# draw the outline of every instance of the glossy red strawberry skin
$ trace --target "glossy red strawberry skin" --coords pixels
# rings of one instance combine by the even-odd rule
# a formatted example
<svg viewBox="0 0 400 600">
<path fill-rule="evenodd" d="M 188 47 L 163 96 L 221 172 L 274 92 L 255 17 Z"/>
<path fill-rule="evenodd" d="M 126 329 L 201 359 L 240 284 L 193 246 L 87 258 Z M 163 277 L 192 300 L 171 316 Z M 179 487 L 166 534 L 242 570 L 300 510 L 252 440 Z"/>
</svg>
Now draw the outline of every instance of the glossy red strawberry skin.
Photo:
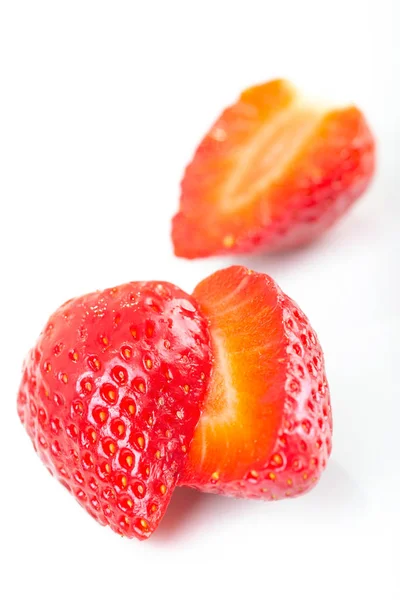
<svg viewBox="0 0 400 600">
<path fill-rule="evenodd" d="M 193 299 L 175 286 L 162 282 L 135 282 L 70 300 L 52 315 L 25 363 L 18 398 L 18 412 L 38 454 L 49 470 L 97 521 L 128 537 L 147 538 L 156 528 L 166 509 L 186 457 L 200 413 L 211 364 L 208 328 Z"/>
<path fill-rule="evenodd" d="M 215 361 L 202 415 L 198 424 L 183 475 L 180 482 L 203 491 L 241 497 L 271 500 L 297 496 L 308 491 L 316 484 L 327 464 L 332 445 L 332 419 L 329 389 L 326 376 L 323 353 L 315 332 L 303 312 L 279 287 L 269 276 L 240 267 L 231 267 L 214 274 L 199 284 L 194 293 L 204 315 L 208 317 Z M 218 385 L 218 374 L 222 371 L 224 376 Z M 235 399 L 229 406 L 228 396 Z M 228 380 L 231 386 L 226 392 Z"/>
<path fill-rule="evenodd" d="M 175 255 L 191 259 L 216 255 L 247 253 L 263 253 L 301 246 L 319 237 L 339 219 L 367 189 L 375 169 L 375 141 L 363 113 L 354 106 L 337 109 L 324 109 L 312 104 L 305 111 L 302 97 L 287 81 L 277 80 L 245 90 L 236 103 L 224 110 L 199 145 L 192 160 L 187 167 L 182 181 L 179 210 L 172 221 L 172 237 Z M 289 151 L 291 142 L 304 125 L 304 120 L 310 120 L 310 128 L 304 134 L 304 138 L 292 157 Z M 250 155 L 266 127 L 270 127 L 270 138 L 255 156 Z"/>
</svg>

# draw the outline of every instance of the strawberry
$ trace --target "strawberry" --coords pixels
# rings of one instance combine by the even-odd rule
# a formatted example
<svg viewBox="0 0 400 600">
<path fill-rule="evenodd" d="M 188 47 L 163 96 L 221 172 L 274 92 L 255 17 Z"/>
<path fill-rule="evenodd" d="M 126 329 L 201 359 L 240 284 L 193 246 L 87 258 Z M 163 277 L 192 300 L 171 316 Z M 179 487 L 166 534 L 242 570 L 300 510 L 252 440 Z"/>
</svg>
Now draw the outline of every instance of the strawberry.
<svg viewBox="0 0 400 600">
<path fill-rule="evenodd" d="M 199 421 L 180 483 L 205 491 L 241 497 L 262 498 L 268 500 L 300 495 L 314 486 L 325 466 L 331 450 L 332 423 L 329 391 L 324 368 L 324 358 L 317 338 L 306 317 L 294 302 L 286 296 L 269 276 L 251 271 L 242 267 L 231 267 L 218 272 L 201 282 L 196 288 L 193 295 L 209 322 L 214 363 L 203 412 Z"/>
<path fill-rule="evenodd" d="M 51 317 L 26 361 L 18 399 L 18 411 L 37 452 L 48 468 L 97 521 L 128 537 L 147 538 L 156 528 L 165 511 L 181 470 L 198 420 L 211 365 L 209 337 L 206 321 L 199 312 L 195 300 L 170 283 L 153 282 L 143 283 L 135 282 L 70 300 L 59 308 Z"/>
<path fill-rule="evenodd" d="M 336 221 L 366 189 L 373 175 L 375 158 L 374 140 L 362 113 L 353 106 L 337 109 L 316 105 L 304 97 L 286 81 L 277 80 L 245 90 L 237 102 L 223 112 L 200 144 L 191 163 L 187 167 L 181 186 L 180 209 L 173 219 L 172 236 L 176 256 L 190 258 L 204 257 L 217 254 L 263 252 L 302 245 L 316 238 Z"/>
<path fill-rule="evenodd" d="M 320 344 L 306 317 L 267 275 L 254 273 L 243 267 L 232 267 L 215 273 L 197 286 L 192 297 L 167 282 L 135 282 L 70 300 L 53 314 L 25 362 L 17 409 L 35 448 L 48 468 L 98 522 L 125 536 L 146 539 L 158 526 L 176 485 L 187 485 L 205 491 L 244 497 L 274 499 L 301 494 L 314 486 L 327 462 L 331 448 L 332 422 L 328 388 Z"/>
</svg>

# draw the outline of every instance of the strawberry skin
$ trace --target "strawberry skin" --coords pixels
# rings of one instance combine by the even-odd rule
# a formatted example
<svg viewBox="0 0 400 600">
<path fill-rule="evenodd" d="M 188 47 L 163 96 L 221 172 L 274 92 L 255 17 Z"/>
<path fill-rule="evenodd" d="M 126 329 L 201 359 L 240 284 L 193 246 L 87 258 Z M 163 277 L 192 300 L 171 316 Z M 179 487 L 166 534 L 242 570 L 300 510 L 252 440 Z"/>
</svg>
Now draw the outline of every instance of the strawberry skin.
<svg viewBox="0 0 400 600">
<path fill-rule="evenodd" d="M 373 137 L 362 113 L 355 107 L 334 109 L 311 103 L 286 81 L 277 80 L 245 90 L 238 101 L 222 113 L 200 144 L 183 177 L 179 211 L 173 219 L 172 238 L 176 255 L 190 259 L 219 254 L 274 251 L 306 244 L 319 236 L 342 216 L 367 187 L 373 175 L 375 162 L 375 146 Z"/>
<path fill-rule="evenodd" d="M 147 538 L 156 528 L 166 509 L 186 457 L 199 416 L 211 365 L 209 335 L 206 321 L 199 312 L 196 301 L 175 286 L 162 282 L 135 282 L 70 300 L 52 315 L 25 363 L 18 399 L 18 411 L 36 450 L 48 469 L 98 522 L 127 537 Z"/>
<path fill-rule="evenodd" d="M 240 497 L 260 498 L 270 500 L 300 495 L 314 486 L 326 465 L 331 449 L 332 422 L 329 391 L 325 373 L 323 354 L 316 335 L 302 311 L 267 275 L 250 271 L 243 267 L 230 267 L 214 274 L 200 283 L 193 294 L 203 313 L 209 320 L 214 363 L 203 412 L 197 427 L 180 484 L 191 486 L 204 491 Z"/>
</svg>

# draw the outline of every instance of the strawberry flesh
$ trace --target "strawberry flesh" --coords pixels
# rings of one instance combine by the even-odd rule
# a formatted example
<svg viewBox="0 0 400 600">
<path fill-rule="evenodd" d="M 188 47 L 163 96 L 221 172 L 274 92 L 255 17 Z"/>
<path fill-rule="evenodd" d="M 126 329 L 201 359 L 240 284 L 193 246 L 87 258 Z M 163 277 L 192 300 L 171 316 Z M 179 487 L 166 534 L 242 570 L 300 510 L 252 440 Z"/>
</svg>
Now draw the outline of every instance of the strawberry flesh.
<svg viewBox="0 0 400 600">
<path fill-rule="evenodd" d="M 165 511 L 185 460 L 200 413 L 211 365 L 209 337 L 207 323 L 200 313 L 195 300 L 173 285 L 162 282 L 135 282 L 71 300 L 58 309 L 51 317 L 26 361 L 18 399 L 18 411 L 37 452 L 50 471 L 75 497 L 97 521 L 122 535 L 145 539 L 154 531 Z"/>
<path fill-rule="evenodd" d="M 193 294 L 205 316 L 209 319 L 214 362 L 203 413 L 197 426 L 185 470 L 180 482 L 203 491 L 269 500 L 298 495 L 314 486 L 325 466 L 331 450 L 332 424 L 329 391 L 324 368 L 324 358 L 317 338 L 306 317 L 294 302 L 284 294 L 270 277 L 241 267 L 232 267 L 216 273 L 200 283 Z"/>
</svg>

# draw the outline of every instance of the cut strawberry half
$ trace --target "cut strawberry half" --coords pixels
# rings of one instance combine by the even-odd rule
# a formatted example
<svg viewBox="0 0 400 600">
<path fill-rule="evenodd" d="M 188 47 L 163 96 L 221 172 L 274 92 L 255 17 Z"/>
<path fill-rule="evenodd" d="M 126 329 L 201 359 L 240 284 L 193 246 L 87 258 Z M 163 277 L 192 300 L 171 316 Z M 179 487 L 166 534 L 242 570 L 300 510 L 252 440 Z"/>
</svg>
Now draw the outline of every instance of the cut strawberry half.
<svg viewBox="0 0 400 600">
<path fill-rule="evenodd" d="M 195 300 L 175 286 L 165 282 L 134 282 L 73 299 L 59 308 L 51 317 L 26 361 L 18 398 L 18 412 L 38 454 L 50 471 L 97 521 L 128 537 L 148 538 L 157 527 L 167 507 L 184 463 L 200 413 L 211 366 L 210 348 L 207 321 L 199 312 Z"/>
<path fill-rule="evenodd" d="M 329 391 L 324 369 L 324 360 L 318 340 L 306 317 L 292 300 L 285 295 L 270 277 L 239 267 L 232 267 L 216 273 L 199 284 L 193 294 L 209 321 L 214 362 L 204 410 L 196 429 L 185 471 L 179 482 L 205 491 L 240 496 L 271 499 L 297 495 L 309 489 L 315 484 L 326 464 L 331 448 L 332 427 Z"/>
<path fill-rule="evenodd" d="M 374 168 L 374 143 L 372 135 L 361 112 L 355 107 L 333 109 L 310 102 L 286 81 L 278 80 L 248 89 L 241 96 L 237 103 L 225 110 L 202 141 L 186 171 L 182 182 L 179 213 L 173 218 L 172 237 L 176 255 L 188 258 L 203 257 L 216 254 L 274 250 L 303 244 L 315 238 L 336 221 L 366 188 L 372 176 Z"/>
</svg>

